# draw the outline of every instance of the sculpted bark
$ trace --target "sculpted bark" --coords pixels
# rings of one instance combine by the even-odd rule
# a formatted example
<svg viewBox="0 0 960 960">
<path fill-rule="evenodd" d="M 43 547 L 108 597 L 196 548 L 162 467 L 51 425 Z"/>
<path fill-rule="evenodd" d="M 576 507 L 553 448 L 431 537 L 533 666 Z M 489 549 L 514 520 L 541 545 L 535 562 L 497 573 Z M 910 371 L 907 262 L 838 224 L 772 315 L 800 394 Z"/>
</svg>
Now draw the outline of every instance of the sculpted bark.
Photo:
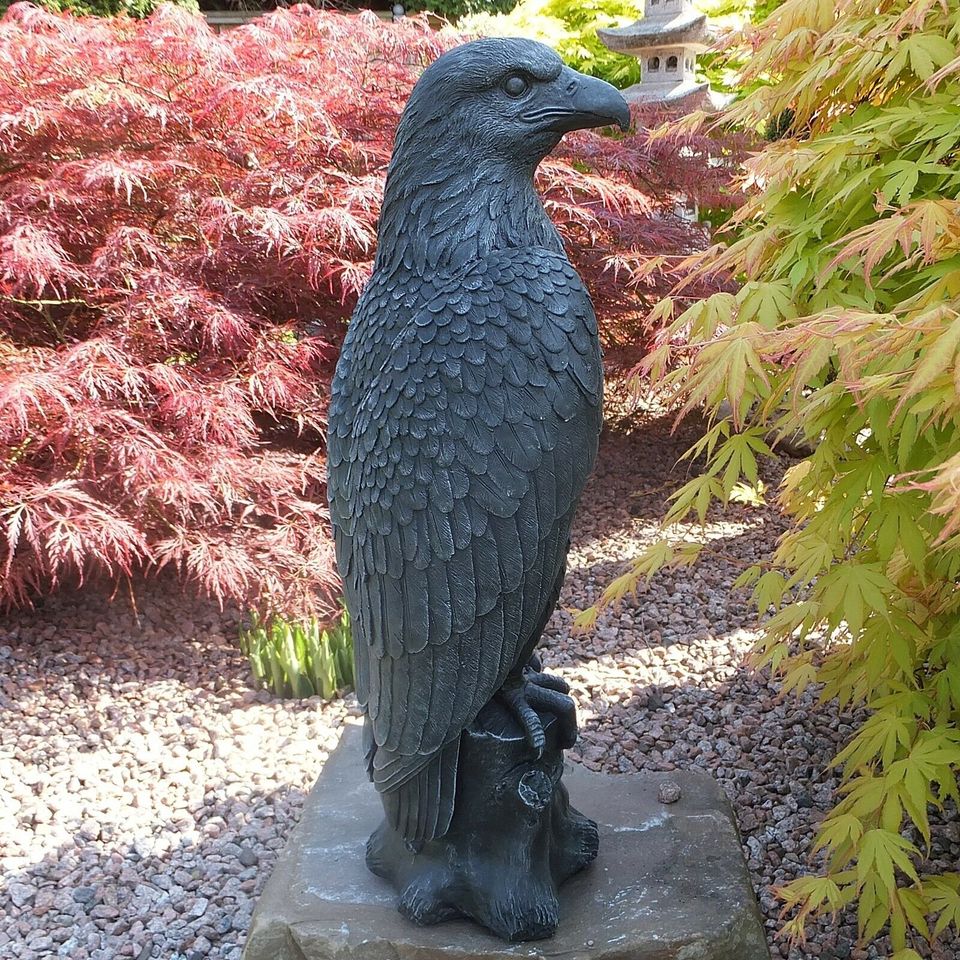
<svg viewBox="0 0 960 960">
<path fill-rule="evenodd" d="M 542 673 L 533 653 L 560 594 L 573 514 L 595 458 L 601 421 L 602 367 L 593 306 L 533 188 L 533 171 L 564 133 L 577 128 L 629 122 L 629 111 L 614 87 L 565 68 L 552 50 L 531 40 L 491 39 L 463 45 L 428 67 L 412 93 L 399 127 L 387 179 L 374 273 L 356 309 L 334 379 L 329 438 L 329 490 L 339 566 L 355 634 L 357 694 L 366 712 L 366 766 L 383 802 L 386 821 L 371 841 L 368 864 L 401 888 L 401 909 L 419 923 L 467 913 L 511 940 L 548 936 L 556 926 L 555 884 L 596 855 L 596 826 L 563 805 L 562 750 L 576 739 L 576 713 L 562 680 Z"/>
</svg>

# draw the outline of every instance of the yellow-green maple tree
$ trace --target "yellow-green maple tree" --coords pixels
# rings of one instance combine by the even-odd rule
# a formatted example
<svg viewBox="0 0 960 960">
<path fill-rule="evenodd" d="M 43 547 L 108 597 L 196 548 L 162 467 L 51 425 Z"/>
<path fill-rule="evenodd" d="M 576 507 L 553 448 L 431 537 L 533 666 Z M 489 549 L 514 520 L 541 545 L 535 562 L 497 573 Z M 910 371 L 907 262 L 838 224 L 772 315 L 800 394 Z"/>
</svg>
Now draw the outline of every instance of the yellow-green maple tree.
<svg viewBox="0 0 960 960">
<path fill-rule="evenodd" d="M 914 937 L 931 938 L 960 923 L 960 873 L 932 875 L 925 854 L 931 838 L 929 811 L 957 797 L 960 744 L 960 141 L 960 2 L 954 0 L 789 0 L 745 35 L 744 97 L 728 108 L 723 120 L 780 134 L 748 162 L 744 176 L 749 199 L 733 218 L 728 239 L 698 259 L 699 275 L 725 271 L 739 280 L 739 290 L 690 304 L 679 289 L 655 309 L 668 328 L 648 367 L 655 381 L 666 384 L 684 410 L 703 408 L 711 424 L 693 452 L 706 456 L 706 469 L 677 492 L 660 542 L 608 588 L 604 599 L 611 602 L 661 567 L 692 562 L 698 547 L 670 540 L 670 526 L 756 485 L 758 460 L 770 455 L 770 435 L 804 436 L 813 452 L 788 470 L 777 495 L 792 523 L 772 557 L 747 569 L 742 577 L 765 621 L 754 662 L 783 676 L 785 691 L 819 682 L 823 698 L 866 705 L 870 716 L 837 758 L 845 784 L 816 841 L 823 868 L 782 888 L 787 932 L 800 937 L 808 917 L 855 904 L 863 940 L 889 931 L 897 960 L 917 959 Z"/>
</svg>

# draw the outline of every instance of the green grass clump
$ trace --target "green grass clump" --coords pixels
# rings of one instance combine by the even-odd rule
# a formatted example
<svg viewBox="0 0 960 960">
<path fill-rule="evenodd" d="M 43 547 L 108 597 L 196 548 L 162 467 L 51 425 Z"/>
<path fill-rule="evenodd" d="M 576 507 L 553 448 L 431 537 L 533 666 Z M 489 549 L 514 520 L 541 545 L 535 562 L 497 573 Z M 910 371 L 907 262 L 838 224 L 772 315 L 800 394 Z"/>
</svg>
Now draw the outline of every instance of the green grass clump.
<svg viewBox="0 0 960 960">
<path fill-rule="evenodd" d="M 263 621 L 254 613 L 250 627 L 240 631 L 240 648 L 248 658 L 255 681 L 283 698 L 303 698 L 318 695 L 326 700 L 353 686 L 354 678 L 352 640 L 348 613 L 345 609 L 337 622 L 323 625 L 315 618 L 303 621 L 290 621 L 276 614 Z"/>
</svg>

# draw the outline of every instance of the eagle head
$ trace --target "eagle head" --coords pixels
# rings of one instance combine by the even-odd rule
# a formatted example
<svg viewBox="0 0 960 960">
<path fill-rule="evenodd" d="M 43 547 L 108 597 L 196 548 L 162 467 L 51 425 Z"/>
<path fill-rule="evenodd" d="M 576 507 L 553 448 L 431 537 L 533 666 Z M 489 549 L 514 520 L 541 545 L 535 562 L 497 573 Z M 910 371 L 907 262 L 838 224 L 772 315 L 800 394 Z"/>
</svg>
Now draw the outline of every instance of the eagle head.
<svg viewBox="0 0 960 960">
<path fill-rule="evenodd" d="M 466 43 L 447 52 L 427 68 L 413 90 L 398 131 L 398 147 L 408 137 L 416 140 L 418 152 L 432 154 L 437 147 L 449 158 L 452 154 L 467 162 L 499 161 L 534 168 L 557 144 L 564 133 L 581 128 L 618 125 L 625 131 L 630 123 L 629 107 L 614 86 L 566 67 L 554 51 L 539 42 L 518 38 L 489 38 Z"/>
</svg>

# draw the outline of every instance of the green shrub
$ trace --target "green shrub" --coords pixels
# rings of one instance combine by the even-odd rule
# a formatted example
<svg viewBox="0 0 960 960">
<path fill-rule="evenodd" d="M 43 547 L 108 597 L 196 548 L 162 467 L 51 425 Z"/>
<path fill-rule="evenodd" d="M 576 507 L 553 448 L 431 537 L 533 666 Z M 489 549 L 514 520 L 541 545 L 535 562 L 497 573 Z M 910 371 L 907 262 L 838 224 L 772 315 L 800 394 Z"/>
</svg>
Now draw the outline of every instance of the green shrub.
<svg viewBox="0 0 960 960">
<path fill-rule="evenodd" d="M 784 692 L 819 682 L 823 699 L 865 705 L 869 717 L 835 759 L 845 785 L 818 833 L 819 874 L 799 878 L 779 891 L 791 915 L 785 930 L 800 937 L 808 917 L 856 905 L 861 939 L 869 941 L 888 929 L 896 960 L 919 960 L 910 941 L 960 927 L 960 873 L 938 871 L 930 862 L 930 813 L 957 799 L 960 762 L 960 110 L 960 3 L 956 0 L 787 0 L 757 30 L 742 81 L 761 84 L 727 111 L 727 120 L 758 129 L 775 117 L 776 138 L 747 164 L 751 195 L 734 216 L 733 240 L 700 258 L 700 274 L 736 276 L 741 287 L 692 304 L 668 296 L 653 312 L 672 324 L 649 365 L 685 410 L 704 408 L 712 425 L 695 449 L 707 467 L 678 492 L 666 523 L 670 535 L 607 589 L 608 602 L 634 589 L 638 579 L 666 566 L 690 563 L 697 551 L 674 525 L 758 486 L 758 460 L 770 456 L 768 437 L 801 435 L 814 452 L 787 470 L 778 497 L 791 523 L 773 555 L 742 571 L 766 627 L 754 661 L 782 676 Z"/>
<path fill-rule="evenodd" d="M 270 689 L 279 696 L 301 698 L 317 695 L 327 700 L 353 685 L 353 649 L 348 613 L 344 610 L 338 622 L 323 627 L 315 617 L 305 621 L 291 622 L 275 614 L 263 622 L 255 613 L 250 627 L 240 632 L 240 647 L 249 660 L 253 674 L 258 684 Z"/>
<path fill-rule="evenodd" d="M 584 73 L 602 78 L 622 89 L 640 80 L 640 64 L 636 57 L 614 53 L 604 46 L 597 36 L 597 28 L 623 26 L 636 20 L 641 14 L 641 5 L 633 0 L 524 0 L 506 15 L 481 14 L 462 20 L 459 25 L 464 32 L 486 36 L 523 36 L 538 40 L 554 48 L 568 65 Z"/>
<path fill-rule="evenodd" d="M 138 19 L 147 17 L 164 2 L 173 4 L 196 14 L 200 9 L 197 0 L 36 0 L 37 5 L 56 13 L 69 13 L 79 16 L 92 16 L 107 17 L 125 14 Z M 11 3 L 0 0 L 0 16 Z"/>
<path fill-rule="evenodd" d="M 760 24 L 778 7 L 783 4 L 783 0 L 697 0 L 696 7 L 708 16 L 713 31 L 718 38 L 740 31 L 748 22 Z M 745 93 L 743 72 L 750 55 L 749 48 L 739 48 L 735 46 L 722 52 L 707 52 L 698 56 L 698 72 L 709 81 L 714 90 L 736 96 Z M 759 82 L 768 82 L 769 78 L 763 77 Z"/>
<path fill-rule="evenodd" d="M 509 13 L 517 5 L 517 0 L 412 0 L 404 5 L 407 11 L 411 13 L 427 11 L 442 17 L 456 24 L 463 18 L 478 15 L 496 15 Z"/>
</svg>

